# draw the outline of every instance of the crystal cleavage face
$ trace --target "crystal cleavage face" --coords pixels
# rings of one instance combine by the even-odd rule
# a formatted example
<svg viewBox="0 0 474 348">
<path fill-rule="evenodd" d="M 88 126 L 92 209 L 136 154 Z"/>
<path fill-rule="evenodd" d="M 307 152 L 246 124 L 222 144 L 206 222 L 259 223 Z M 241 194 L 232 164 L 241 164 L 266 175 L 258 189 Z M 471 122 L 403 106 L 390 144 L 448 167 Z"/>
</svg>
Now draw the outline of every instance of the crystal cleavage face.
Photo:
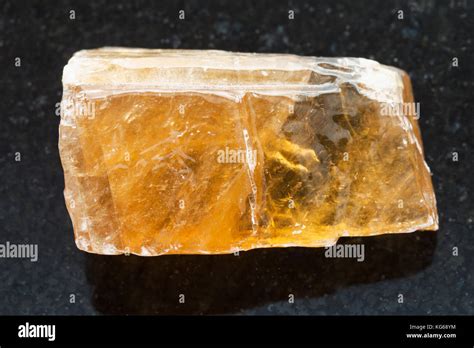
<svg viewBox="0 0 474 348">
<path fill-rule="evenodd" d="M 340 236 L 364 236 L 438 229 L 438 218 L 429 169 L 425 163 L 409 77 L 403 71 L 360 58 L 320 58 L 273 54 L 248 54 L 213 51 L 105 48 L 77 52 L 64 69 L 59 146 L 65 177 L 65 200 L 73 223 L 77 247 L 85 251 L 102 254 L 130 253 L 147 256 L 166 254 L 216 254 L 256 248 L 297 246 L 318 247 L 333 245 Z"/>
</svg>

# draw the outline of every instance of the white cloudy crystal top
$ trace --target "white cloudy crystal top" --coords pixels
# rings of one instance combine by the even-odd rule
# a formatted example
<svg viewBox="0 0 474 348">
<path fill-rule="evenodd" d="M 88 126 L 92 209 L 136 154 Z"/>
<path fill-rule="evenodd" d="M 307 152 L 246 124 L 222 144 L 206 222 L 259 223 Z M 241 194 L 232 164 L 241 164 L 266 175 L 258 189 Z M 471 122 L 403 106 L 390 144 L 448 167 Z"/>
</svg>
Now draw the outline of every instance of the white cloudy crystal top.
<svg viewBox="0 0 474 348">
<path fill-rule="evenodd" d="M 86 91 L 101 91 L 100 95 L 135 90 L 188 90 L 225 91 L 232 92 L 257 90 L 262 93 L 280 94 L 279 91 L 313 94 L 334 93 L 340 83 L 349 83 L 358 89 L 359 93 L 377 101 L 394 103 L 401 102 L 403 90 L 402 70 L 380 64 L 375 61 L 362 58 L 337 58 L 305 57 L 287 54 L 237 53 L 213 50 L 196 50 L 150 49 L 107 47 L 76 52 L 65 67 L 63 74 L 63 82 L 65 90 L 77 86 Z"/>
</svg>

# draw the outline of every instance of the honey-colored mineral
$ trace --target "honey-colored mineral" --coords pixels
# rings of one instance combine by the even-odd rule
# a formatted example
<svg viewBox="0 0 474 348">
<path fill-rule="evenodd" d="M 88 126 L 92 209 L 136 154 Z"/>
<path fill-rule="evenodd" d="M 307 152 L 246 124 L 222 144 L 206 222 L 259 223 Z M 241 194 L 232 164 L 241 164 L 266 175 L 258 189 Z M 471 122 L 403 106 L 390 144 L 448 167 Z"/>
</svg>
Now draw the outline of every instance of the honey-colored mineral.
<svg viewBox="0 0 474 348">
<path fill-rule="evenodd" d="M 102 254 L 130 253 L 147 256 L 165 254 L 215 254 L 255 248 L 296 246 L 317 247 L 333 245 L 340 236 L 364 236 L 438 229 L 438 218 L 429 169 L 425 163 L 417 117 L 418 106 L 413 100 L 409 77 L 403 71 L 361 58 L 320 58 L 273 54 L 249 54 L 212 51 L 104 48 L 77 52 L 64 69 L 59 146 L 65 177 L 65 199 L 74 227 L 76 244 L 82 250 Z"/>
</svg>

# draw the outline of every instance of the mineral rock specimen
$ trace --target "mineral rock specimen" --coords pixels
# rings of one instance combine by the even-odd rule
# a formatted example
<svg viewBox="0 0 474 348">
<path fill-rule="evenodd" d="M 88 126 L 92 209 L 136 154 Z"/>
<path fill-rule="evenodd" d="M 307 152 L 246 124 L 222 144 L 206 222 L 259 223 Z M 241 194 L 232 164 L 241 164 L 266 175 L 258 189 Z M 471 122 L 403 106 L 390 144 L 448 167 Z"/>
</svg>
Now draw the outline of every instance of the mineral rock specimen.
<svg viewBox="0 0 474 348">
<path fill-rule="evenodd" d="M 298 246 L 317 247 L 333 245 L 340 236 L 364 236 L 438 229 L 438 218 L 429 169 L 425 163 L 409 77 L 403 71 L 361 58 L 320 58 L 273 54 L 249 54 L 212 51 L 104 48 L 77 52 L 64 69 L 59 147 L 65 174 L 65 198 L 74 227 L 77 246 L 82 250 L 102 254 L 132 253 L 140 255 L 229 253 L 253 248 Z"/>
</svg>

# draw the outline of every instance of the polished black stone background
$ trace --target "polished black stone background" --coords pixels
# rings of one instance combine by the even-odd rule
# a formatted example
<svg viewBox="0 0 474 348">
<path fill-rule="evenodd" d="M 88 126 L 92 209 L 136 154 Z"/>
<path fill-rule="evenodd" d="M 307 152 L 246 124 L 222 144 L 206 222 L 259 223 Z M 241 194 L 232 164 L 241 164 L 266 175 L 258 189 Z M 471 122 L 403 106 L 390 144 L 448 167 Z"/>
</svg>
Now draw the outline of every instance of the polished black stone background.
<svg viewBox="0 0 474 348">
<path fill-rule="evenodd" d="M 474 244 L 472 191 L 473 187 L 473 62 L 474 3 L 467 0 L 441 1 L 296 1 L 282 2 L 253 0 L 249 1 L 1 1 L 0 9 L 0 243 L 38 243 L 40 259 L 35 264 L 27 260 L 0 259 L 0 314 L 270 314 L 474 314 Z M 367 57 L 406 69 L 412 78 L 416 100 L 421 103 L 421 123 L 427 161 L 432 170 L 440 217 L 440 230 L 436 233 L 427 232 L 366 238 L 366 262 L 324 258 L 323 249 L 288 248 L 250 251 L 236 256 L 165 256 L 153 258 L 97 256 L 81 252 L 74 246 L 72 226 L 63 200 L 63 174 L 57 150 L 59 118 L 54 114 L 62 93 L 61 80 L 62 68 L 76 50 L 106 45 L 131 47 L 217 49 L 256 52 L 285 52 L 303 55 Z M 178 21 L 179 9 L 186 10 L 186 20 Z M 22 152 L 22 162 L 14 162 L 14 152 Z M 186 294 L 186 304 L 177 304 L 180 293 Z M 294 21 L 287 20 L 290 8 L 297 13 Z M 452 57 L 459 57 L 459 67 L 451 67 Z M 14 57 L 21 57 L 21 68 L 14 67 Z M 293 305 L 287 302 L 290 292 L 297 298 Z M 70 9 L 76 10 L 76 20 L 69 20 Z M 398 9 L 404 10 L 404 20 L 397 20 Z M 459 162 L 452 162 L 453 151 L 459 152 Z M 76 294 L 76 304 L 69 303 L 70 294 Z M 452 256 L 453 247 L 459 248 L 459 256 Z M 398 304 L 398 294 L 403 294 L 405 302 Z M 362 242 L 357 237 L 342 242 Z"/>
</svg>

